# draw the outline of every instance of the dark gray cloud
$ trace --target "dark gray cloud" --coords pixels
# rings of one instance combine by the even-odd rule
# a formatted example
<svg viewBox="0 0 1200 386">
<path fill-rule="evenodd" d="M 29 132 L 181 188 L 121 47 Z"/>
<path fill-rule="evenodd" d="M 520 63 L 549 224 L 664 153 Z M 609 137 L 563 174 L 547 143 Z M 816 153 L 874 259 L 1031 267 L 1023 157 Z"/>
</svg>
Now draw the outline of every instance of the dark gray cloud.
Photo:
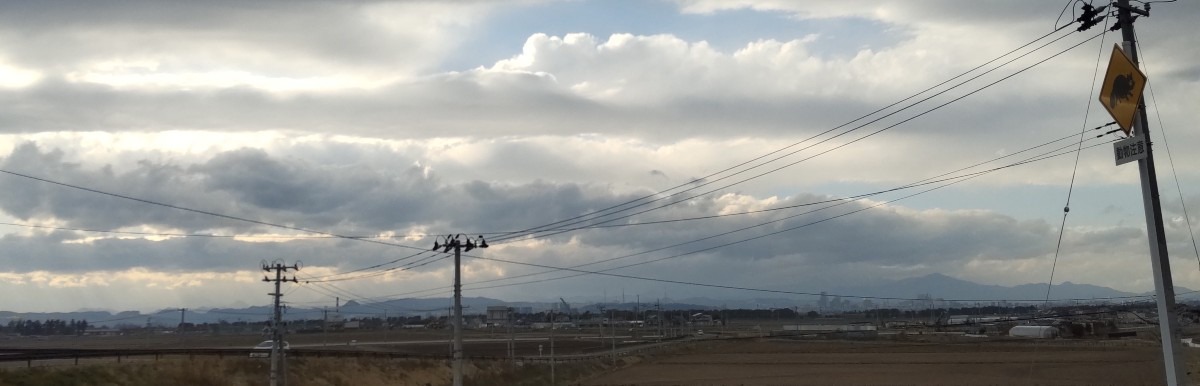
<svg viewBox="0 0 1200 386">
<path fill-rule="evenodd" d="M 364 165 L 329 164 L 317 165 L 300 160 L 275 157 L 262 150 L 244 149 L 220 153 L 195 166 L 143 162 L 130 171 L 116 172 L 110 167 L 91 169 L 65 162 L 67 154 L 25 143 L 4 160 L 3 168 L 120 194 L 256 220 L 352 235 L 366 235 L 422 229 L 434 234 L 514 231 L 615 206 L 645 193 L 618 193 L 600 186 L 542 182 L 506 184 L 477 181 L 448 184 L 419 166 L 387 170 Z M 867 207 L 870 203 L 856 202 L 792 218 L 785 217 L 823 206 L 797 208 L 748 216 L 569 232 L 548 238 L 553 245 L 576 242 L 589 249 L 586 262 L 677 244 L 781 219 L 772 224 L 628 259 L 620 263 L 637 262 L 700 250 L 791 228 L 799 229 L 703 254 L 735 261 L 784 259 L 806 266 L 865 264 L 912 266 L 950 263 L 976 257 L 995 259 L 1027 259 L 1052 253 L 1058 230 L 1040 220 L 1021 221 L 1005 215 L 984 211 L 912 211 L 897 207 L 879 208 L 812 225 L 808 224 Z M 15 265 L 24 269 L 85 270 L 142 267 L 171 270 L 234 269 L 253 256 L 284 255 L 345 269 L 374 264 L 409 250 L 363 243 L 302 240 L 283 243 L 255 243 L 225 239 L 196 238 L 162 241 L 104 239 L 88 243 L 62 244 L 95 234 L 58 232 L 36 236 L 7 236 L 14 253 L 45 256 Z M 13 217 L 34 221 L 54 221 L 70 227 L 104 229 L 145 226 L 189 232 L 281 232 L 285 231 L 85 192 L 6 175 L 0 181 L 7 194 L 0 201 L 0 208 Z M 606 224 L 622 224 L 697 217 L 754 209 L 755 197 L 709 193 L 677 205 Z M 1086 251 L 1102 252 L 1107 244 L 1125 239 L 1110 232 L 1084 233 L 1077 245 L 1087 245 Z M 780 207 L 826 200 L 832 197 L 805 194 L 780 200 L 768 206 Z M 614 216 L 581 220 L 571 228 L 599 224 Z M 670 200 L 618 213 L 622 215 L 664 204 Z M 432 240 L 400 242 L 422 248 Z"/>
<path fill-rule="evenodd" d="M 1 164 L 4 169 L 79 186 L 173 205 L 280 224 L 302 224 L 310 228 L 341 232 L 374 234 L 433 224 L 453 230 L 510 230 L 542 222 L 548 217 L 564 217 L 617 204 L 628 197 L 599 186 L 537 182 L 515 185 L 482 182 L 446 183 L 419 165 L 385 169 L 353 164 L 312 164 L 303 160 L 274 158 L 261 150 L 245 149 L 219 153 L 201 164 L 187 165 L 142 161 L 129 171 L 117 172 L 107 165 L 94 170 L 66 161 L 62 150 L 43 150 L 34 143 L 19 145 Z M 96 229 L 109 229 L 145 225 L 188 231 L 227 230 L 281 231 L 260 226 L 121 199 L 5 174 L 0 183 L 14 193 L 0 200 L 0 208 L 10 215 L 24 220 L 53 219 L 66 222 L 69 226 Z M 400 154 L 395 161 L 404 166 L 404 157 Z"/>
<path fill-rule="evenodd" d="M 495 4 L 491 2 L 79 2 L 16 2 L 0 13 L 0 65 L 41 72 L 41 80 L 27 87 L 0 84 L 0 133 L 61 138 L 17 145 L 0 163 L 1 168 L 87 187 L 211 212 L 350 235 L 390 232 L 469 233 L 520 230 L 621 204 L 671 185 L 656 176 L 701 176 L 851 120 L 1047 32 L 1059 4 L 1009 1 L 886 3 L 880 13 L 873 3 L 797 2 L 782 9 L 809 8 L 801 16 L 880 19 L 905 35 L 893 45 L 859 53 L 855 59 L 811 56 L 804 42 L 750 42 L 736 55 L 669 36 L 533 36 L 513 60 L 459 73 L 438 73 L 435 67 Z M 933 272 L 969 272 L 1009 283 L 1042 281 L 1058 235 L 1057 223 L 1005 214 L 1040 198 L 1020 194 L 1032 184 L 1066 185 L 1073 168 L 1066 160 L 990 177 L 980 188 L 1014 193 L 1012 200 L 991 211 L 909 210 L 899 203 L 740 244 L 620 271 L 644 276 L 801 290 Z M 1097 51 L 1107 53 L 1111 35 L 989 90 L 846 149 L 763 180 L 699 195 L 682 204 L 615 222 L 644 222 L 695 217 L 824 200 L 830 190 L 872 189 L 889 181 L 928 176 L 1079 131 Z M 50 271 L 51 275 L 142 268 L 157 273 L 253 270 L 259 260 L 281 258 L 346 270 L 407 256 L 412 250 L 346 240 L 247 241 L 219 238 L 119 239 L 91 233 L 13 229 L 0 239 L 8 272 Z M 80 228 L 243 234 L 288 231 L 124 200 L 5 175 L 0 177 L 0 212 L 19 221 Z M 570 232 L 540 240 L 506 245 L 498 241 L 481 255 L 564 267 L 668 246 L 778 219 L 810 207 L 748 216 Z M 1154 17 L 1138 20 L 1146 58 L 1167 125 L 1192 121 L 1200 51 L 1194 50 L 1196 4 L 1179 2 L 1156 5 Z M 1111 226 L 1093 219 L 1065 232 L 1063 274 L 1122 280 L 1146 247 L 1140 222 Z M 267 133 L 278 139 L 203 150 L 154 149 L 152 144 L 103 149 L 82 138 L 100 133 L 126 139 L 178 129 L 234 138 Z M 592 267 L 596 269 L 676 255 L 806 224 L 870 205 L 855 203 L 749 230 Z M 493 292 L 519 298 L 558 291 L 660 292 L 663 287 L 600 276 Z M 1130 169 L 1113 169 L 1104 148 L 1083 156 L 1077 183 L 1132 184 Z M 1164 200 L 1172 254 L 1185 257 L 1189 243 L 1180 208 Z M 468 282 L 537 269 L 470 259 Z M 961 94 L 954 93 L 788 160 L 798 159 L 891 124 Z M 272 89 L 272 83 L 345 78 L 345 85 Z M 1176 154 L 1186 189 L 1196 177 L 1187 151 Z M 1170 137 L 1175 149 L 1187 149 L 1200 138 L 1185 129 Z M 1084 127 L 1109 121 L 1096 104 Z M 1200 197 L 1188 200 L 1194 224 L 1200 224 Z M 1110 217 L 1128 218 L 1135 205 L 1120 204 Z M 395 241 L 425 249 L 432 239 Z"/>
<path fill-rule="evenodd" d="M 237 2 L 139 1 L 48 1 L 11 3 L 0 18 L 0 41 L 4 42 L 6 59 L 29 67 L 70 71 L 74 64 L 125 58 L 156 58 L 161 67 L 180 70 L 244 66 L 285 76 L 308 76 L 345 69 L 379 70 L 386 66 L 414 69 L 429 66 L 434 61 L 411 54 L 439 52 L 447 47 L 438 47 L 443 41 L 425 31 L 397 29 L 393 23 L 408 23 L 429 27 L 449 27 L 454 25 L 437 25 L 437 8 L 449 10 L 467 7 L 451 4 L 435 7 L 435 3 L 354 2 L 346 3 L 323 1 L 263 1 L 250 4 Z M 427 12 L 424 19 L 415 12 Z"/>
<path fill-rule="evenodd" d="M 314 93 L 285 99 L 253 88 L 184 91 L 174 90 L 125 90 L 102 85 L 73 83 L 51 78 L 26 89 L 0 89 L 0 101 L 11 107 L 0 112 L 0 132 L 17 133 L 51 131 L 117 131 L 150 132 L 166 130 L 254 131 L 277 129 L 311 133 L 331 133 L 389 139 L 448 137 L 492 138 L 517 135 L 563 135 L 595 133 L 674 140 L 691 137 L 720 137 L 775 134 L 825 129 L 852 117 L 857 112 L 870 112 L 870 105 L 848 101 L 831 101 L 818 98 L 788 98 L 768 102 L 689 99 L 667 106 L 613 106 L 571 95 L 547 79 L 518 74 L 484 74 L 475 73 L 435 77 L 397 84 L 375 91 Z M 502 78 L 507 87 L 490 84 L 494 78 Z"/>
</svg>

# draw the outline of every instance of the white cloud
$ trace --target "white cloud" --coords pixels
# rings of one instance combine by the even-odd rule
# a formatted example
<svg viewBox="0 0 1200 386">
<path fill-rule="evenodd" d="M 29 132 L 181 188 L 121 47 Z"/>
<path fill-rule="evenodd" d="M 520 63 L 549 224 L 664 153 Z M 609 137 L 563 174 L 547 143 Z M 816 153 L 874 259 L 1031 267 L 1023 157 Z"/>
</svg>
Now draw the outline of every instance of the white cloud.
<svg viewBox="0 0 1200 386">
<path fill-rule="evenodd" d="M 749 9 L 790 15 L 800 25 L 815 19 L 870 20 L 900 39 L 834 56 L 813 48 L 830 38 L 819 31 L 797 39 L 760 39 L 718 48 L 680 33 L 594 35 L 564 31 L 529 34 L 511 58 L 463 72 L 441 72 L 437 66 L 471 38 L 490 38 L 489 14 L 512 4 L 489 2 L 323 2 L 220 5 L 180 2 L 83 3 L 60 9 L 27 2 L 0 17 L 0 150 L 5 168 L 85 186 L 243 217 L 352 234 L 404 235 L 404 243 L 425 248 L 428 233 L 519 229 L 575 216 L 690 181 L 824 131 L 948 78 L 1049 31 L 1057 5 L 1047 3 L 680 1 L 680 12 L 699 14 Z M 992 283 L 1015 284 L 1045 280 L 1057 229 L 1027 207 L 1056 206 L 1062 196 L 1028 195 L 1038 187 L 1065 187 L 1075 169 L 1070 156 L 996 173 L 944 191 L 920 205 L 904 201 L 752 243 L 685 256 L 628 271 L 671 279 L 788 288 L 810 282 L 813 288 L 942 272 Z M 1066 135 L 1108 121 L 1097 105 L 1081 125 L 1096 56 L 1112 43 L 1094 42 L 951 106 L 862 141 L 744 184 L 709 190 L 774 168 L 768 167 L 697 190 L 688 203 L 634 217 L 641 222 L 762 209 L 893 187 Z M 317 275 L 398 259 L 396 249 L 342 240 L 117 237 L 9 227 L 0 242 L 10 254 L 7 289 L 38 298 L 61 299 L 60 310 L 75 300 L 116 304 L 206 304 L 233 299 L 262 304 L 266 297 L 239 298 L 262 284 L 237 281 L 265 255 L 303 259 Z M 4 176 L 0 205 L 10 223 L 145 231 L 294 235 L 289 232 L 133 203 Z M 1086 197 L 1076 212 L 1091 218 L 1068 225 L 1060 278 L 1140 291 L 1149 284 L 1121 276 L 1144 269 L 1138 257 L 1145 248 L 1129 198 Z M 783 217 L 783 211 L 706 221 L 571 233 L 544 240 L 494 244 L 485 256 L 565 266 L 667 246 Z M 1140 27 L 1167 128 L 1196 118 L 1188 104 L 1199 78 L 1191 17 L 1196 5 L 1180 4 Z M 344 284 L 348 290 L 372 296 L 445 285 L 449 274 L 443 262 L 417 269 Z M 1104 147 L 1083 153 L 1075 182 L 1082 193 L 1135 184 L 1135 168 L 1114 168 Z M 620 261 L 644 261 L 795 226 L 868 205 L 856 203 L 692 245 Z M 905 119 L 975 87 L 959 90 L 783 160 L 791 163 Z M 599 292 L 612 287 L 615 279 L 589 277 L 487 292 L 519 299 L 532 288 Z M 535 271 L 527 267 L 471 259 L 467 272 L 471 282 Z M 1187 248 L 1181 209 L 1167 203 L 1172 252 Z M 1177 150 L 1174 158 L 1185 183 L 1196 180 L 1196 156 Z M 1186 150 L 1200 138 L 1190 130 L 1171 130 L 1171 147 Z M 119 294 L 142 288 L 139 281 L 164 292 L 125 302 Z M 974 195 L 1005 196 L 1002 205 L 977 204 Z M 660 285 L 619 281 L 643 291 L 663 291 Z M 1185 270 L 1180 283 L 1200 282 L 1200 274 Z M 1025 66 L 1056 51 L 1046 50 L 1016 64 Z M 1015 66 L 980 79 L 986 83 L 1013 72 Z M 1050 49 L 1057 50 L 1084 37 L 1077 34 Z M 870 198 L 877 204 L 901 193 Z"/>
<path fill-rule="evenodd" d="M 250 7 L 244 5 L 178 2 L 133 2 L 111 4 L 79 3 L 64 9 L 52 4 L 28 4 L 4 15 L 0 35 L 8 54 L 20 59 L 18 65 L 43 68 L 73 81 L 141 89 L 201 89 L 248 87 L 276 91 L 316 91 L 375 87 L 401 79 L 410 79 L 434 70 L 442 58 L 454 49 L 463 33 L 471 29 L 494 5 L 483 3 L 397 2 L 336 3 L 332 2 L 262 2 Z"/>
<path fill-rule="evenodd" d="M 0 88 L 22 88 L 33 84 L 41 79 L 42 74 L 35 70 L 17 67 L 0 62 Z"/>
</svg>

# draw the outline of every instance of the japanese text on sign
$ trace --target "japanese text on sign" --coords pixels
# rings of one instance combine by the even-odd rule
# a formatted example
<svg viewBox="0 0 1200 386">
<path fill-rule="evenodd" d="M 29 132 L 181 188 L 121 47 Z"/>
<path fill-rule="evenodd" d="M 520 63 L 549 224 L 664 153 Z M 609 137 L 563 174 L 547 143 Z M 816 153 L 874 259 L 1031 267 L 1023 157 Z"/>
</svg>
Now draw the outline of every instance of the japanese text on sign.
<svg viewBox="0 0 1200 386">
<path fill-rule="evenodd" d="M 1116 164 L 1118 165 L 1146 158 L 1147 145 L 1142 137 L 1138 136 L 1122 140 L 1114 143 L 1114 153 Z"/>
</svg>

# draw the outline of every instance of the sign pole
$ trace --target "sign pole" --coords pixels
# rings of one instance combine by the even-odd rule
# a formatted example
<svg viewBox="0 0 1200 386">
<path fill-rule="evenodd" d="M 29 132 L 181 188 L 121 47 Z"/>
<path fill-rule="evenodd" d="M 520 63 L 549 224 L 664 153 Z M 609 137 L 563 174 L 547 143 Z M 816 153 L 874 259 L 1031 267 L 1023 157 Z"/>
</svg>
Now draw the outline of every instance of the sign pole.
<svg viewBox="0 0 1200 386">
<path fill-rule="evenodd" d="M 1164 229 L 1157 181 L 1144 101 L 1139 98 L 1137 102 L 1137 111 L 1134 122 L 1135 135 L 1139 135 L 1146 141 L 1145 158 L 1138 160 L 1149 244 L 1155 281 L 1159 326 L 1167 384 L 1172 386 L 1187 385 L 1186 365 L 1181 356 L 1181 344 L 1175 308 L 1175 295 Z M 1116 5 L 1123 38 L 1123 50 L 1135 67 L 1138 66 L 1132 11 L 1129 0 L 1118 0 Z"/>
</svg>

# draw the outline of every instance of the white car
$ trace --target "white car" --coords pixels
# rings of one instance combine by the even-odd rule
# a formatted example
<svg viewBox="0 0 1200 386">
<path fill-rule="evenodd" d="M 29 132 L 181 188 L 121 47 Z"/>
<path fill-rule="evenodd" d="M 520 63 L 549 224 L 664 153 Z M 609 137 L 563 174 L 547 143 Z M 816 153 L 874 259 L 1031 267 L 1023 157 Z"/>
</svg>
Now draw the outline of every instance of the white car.
<svg viewBox="0 0 1200 386">
<path fill-rule="evenodd" d="M 274 347 L 274 341 L 270 340 L 261 342 L 252 348 L 255 352 L 250 353 L 249 357 L 262 358 L 270 357 L 271 351 Z M 286 350 L 290 349 L 290 344 L 285 340 L 281 349 Z"/>
</svg>

